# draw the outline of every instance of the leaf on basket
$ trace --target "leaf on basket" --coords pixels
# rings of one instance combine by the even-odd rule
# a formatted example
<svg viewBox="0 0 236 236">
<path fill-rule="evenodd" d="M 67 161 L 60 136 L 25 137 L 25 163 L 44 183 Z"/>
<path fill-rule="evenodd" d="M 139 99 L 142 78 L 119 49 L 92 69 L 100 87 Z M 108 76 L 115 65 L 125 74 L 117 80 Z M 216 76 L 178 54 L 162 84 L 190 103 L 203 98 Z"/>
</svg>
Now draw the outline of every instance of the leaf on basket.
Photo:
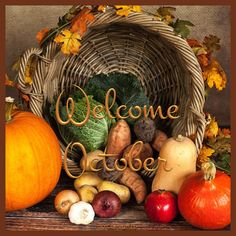
<svg viewBox="0 0 236 236">
<path fill-rule="evenodd" d="M 231 160 L 230 161 L 231 157 L 231 154 L 229 153 L 224 153 L 217 155 L 213 160 L 213 161 L 216 167 L 217 168 L 225 172 L 226 174 L 231 175 L 231 168 L 230 164 Z"/>
<path fill-rule="evenodd" d="M 217 36 L 211 35 L 207 36 L 205 36 L 203 43 L 205 47 L 206 47 L 209 52 L 211 52 L 216 51 L 220 49 L 220 40 Z"/>
<path fill-rule="evenodd" d="M 222 89 L 226 87 L 227 78 L 225 73 L 223 69 L 217 60 L 213 58 L 210 64 L 204 69 L 203 73 L 203 77 L 210 89 L 211 88 L 214 86 L 215 86 L 217 90 L 221 91 Z"/>
<path fill-rule="evenodd" d="M 26 84 L 27 84 L 31 85 L 33 81 L 33 77 L 36 69 L 37 62 L 37 58 L 33 56 L 31 56 L 28 61 L 25 68 L 25 77 L 24 79 Z"/>
<path fill-rule="evenodd" d="M 78 13 L 81 9 L 80 7 L 76 6 L 72 6 L 69 10 L 64 16 L 60 17 L 59 16 L 58 27 L 61 27 L 71 21 Z"/>
<path fill-rule="evenodd" d="M 204 137 L 206 139 L 210 139 L 216 137 L 216 136 L 218 133 L 218 124 L 216 120 L 215 121 L 215 117 L 211 117 L 210 115 L 210 122 L 206 127 Z"/>
<path fill-rule="evenodd" d="M 206 146 L 205 144 L 200 151 L 200 153 L 199 153 L 197 161 L 200 166 L 202 162 L 203 163 L 209 161 L 209 158 L 212 157 L 213 153 L 215 152 L 214 149 L 211 148 Z"/>
<path fill-rule="evenodd" d="M 47 34 L 48 34 L 49 30 L 48 28 L 43 28 L 45 29 L 41 29 L 36 35 L 36 39 L 39 44 L 41 44 L 42 41 Z"/>
<path fill-rule="evenodd" d="M 15 87 L 16 85 L 14 81 L 10 80 L 7 74 L 5 74 L 5 86 Z"/>
<path fill-rule="evenodd" d="M 97 10 L 101 12 L 105 12 L 107 8 L 107 5 L 99 5 L 97 8 Z"/>
<path fill-rule="evenodd" d="M 57 43 L 62 43 L 61 51 L 65 54 L 74 54 L 74 55 L 78 54 L 79 49 L 81 45 L 81 44 L 79 41 L 81 38 L 79 34 L 78 33 L 74 33 L 70 31 L 67 29 L 64 30 L 53 40 Z"/>
<path fill-rule="evenodd" d="M 175 32 L 183 38 L 187 38 L 190 33 L 190 28 L 189 30 L 188 26 L 194 26 L 194 24 L 193 24 L 189 21 L 185 20 L 181 20 L 177 19 L 173 24 L 172 22 L 172 27 L 173 27 Z"/>
<path fill-rule="evenodd" d="M 130 12 L 142 12 L 141 6 L 135 5 L 116 5 L 114 6 L 116 10 L 116 14 L 120 16 L 128 16 Z"/>
<path fill-rule="evenodd" d="M 91 13 L 91 9 L 84 7 L 78 15 L 72 20 L 71 27 L 71 32 L 78 32 L 81 37 L 83 36 L 83 35 L 87 30 L 87 24 L 93 22 L 95 18 L 93 14 Z"/>
<path fill-rule="evenodd" d="M 156 12 L 156 16 L 162 21 L 163 21 L 168 24 L 172 23 L 174 18 L 175 18 L 173 14 L 172 16 L 172 12 L 177 10 L 176 9 L 175 7 L 159 7 Z"/>
</svg>

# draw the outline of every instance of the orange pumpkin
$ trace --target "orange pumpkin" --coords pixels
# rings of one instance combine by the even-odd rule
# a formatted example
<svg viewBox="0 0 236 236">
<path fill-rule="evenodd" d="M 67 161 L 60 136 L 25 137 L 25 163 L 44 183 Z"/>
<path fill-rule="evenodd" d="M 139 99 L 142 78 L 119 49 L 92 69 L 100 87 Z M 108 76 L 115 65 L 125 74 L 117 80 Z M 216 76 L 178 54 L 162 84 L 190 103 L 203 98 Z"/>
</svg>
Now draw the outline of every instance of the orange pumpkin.
<svg viewBox="0 0 236 236">
<path fill-rule="evenodd" d="M 38 203 L 48 196 L 55 187 L 59 179 L 62 163 L 59 143 L 56 136 L 51 128 L 46 121 L 30 112 L 18 111 L 12 115 L 11 119 L 5 123 L 5 199 L 5 210 L 10 211 L 22 209 L 32 206 Z"/>
</svg>

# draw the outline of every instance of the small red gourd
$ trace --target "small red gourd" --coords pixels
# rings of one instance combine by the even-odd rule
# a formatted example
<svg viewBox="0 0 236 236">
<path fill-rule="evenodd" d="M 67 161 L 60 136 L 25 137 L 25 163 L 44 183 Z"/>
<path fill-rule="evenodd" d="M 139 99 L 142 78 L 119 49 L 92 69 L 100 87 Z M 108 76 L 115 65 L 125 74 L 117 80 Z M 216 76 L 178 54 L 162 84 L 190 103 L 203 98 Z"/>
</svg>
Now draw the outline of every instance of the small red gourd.
<svg viewBox="0 0 236 236">
<path fill-rule="evenodd" d="M 12 211 L 27 208 L 38 203 L 48 196 L 55 187 L 59 179 L 62 163 L 59 143 L 56 136 L 51 128 L 46 121 L 30 112 L 18 111 L 12 113 L 13 99 L 7 97 L 6 102 L 6 112 L 5 135 L 5 211 Z"/>
<path fill-rule="evenodd" d="M 187 222 L 196 227 L 203 229 L 209 229 L 213 230 L 217 229 L 221 229 L 225 227 L 230 224 L 231 220 L 231 196 L 230 198 L 231 190 L 230 186 L 231 178 L 227 175 L 220 171 L 216 170 L 215 165 L 211 162 L 207 162 L 202 165 L 202 170 L 198 171 L 187 178 L 184 182 L 180 189 L 178 196 L 178 204 L 180 212 Z"/>
</svg>

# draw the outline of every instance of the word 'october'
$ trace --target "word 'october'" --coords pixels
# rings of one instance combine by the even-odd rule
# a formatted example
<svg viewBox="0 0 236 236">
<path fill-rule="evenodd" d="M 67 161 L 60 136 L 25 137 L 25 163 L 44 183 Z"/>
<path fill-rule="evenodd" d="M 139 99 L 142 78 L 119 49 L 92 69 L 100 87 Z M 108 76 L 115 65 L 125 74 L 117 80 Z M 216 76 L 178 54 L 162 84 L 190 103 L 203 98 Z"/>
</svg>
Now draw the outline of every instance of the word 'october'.
<svg viewBox="0 0 236 236">
<path fill-rule="evenodd" d="M 129 107 L 126 115 L 122 115 L 121 112 L 127 110 L 127 106 L 123 105 L 119 106 L 116 110 L 115 116 L 111 113 L 111 109 L 114 105 L 116 101 L 116 91 L 114 88 L 110 88 L 107 92 L 105 98 L 105 105 L 98 105 L 93 108 L 92 113 L 93 117 L 97 119 L 102 119 L 105 117 L 100 114 L 104 109 L 107 115 L 110 119 L 116 118 L 121 119 L 125 119 L 130 118 L 134 120 L 139 118 L 143 115 L 146 119 L 149 115 L 153 120 L 158 114 L 161 119 L 165 119 L 169 118 L 172 119 L 176 119 L 180 117 L 176 114 L 179 109 L 177 105 L 171 105 L 167 110 L 166 115 L 163 114 L 161 106 L 158 106 L 154 112 L 153 106 L 150 106 L 144 105 L 142 109 L 139 105 Z M 67 120 L 63 121 L 60 116 L 59 107 L 60 102 L 63 92 L 61 92 L 57 100 L 56 105 L 56 118 L 58 122 L 62 125 L 66 125 L 71 122 L 74 126 L 81 126 L 85 125 L 88 120 L 90 116 L 91 111 L 90 104 L 88 97 L 84 90 L 78 86 L 74 85 L 82 92 L 86 100 L 87 110 L 86 116 L 84 120 L 80 122 L 76 122 L 73 118 L 74 111 L 75 105 L 73 98 L 69 97 L 66 102 L 66 106 Z M 111 104 L 109 106 L 109 99 L 112 98 Z M 135 110 L 138 114 L 133 114 Z"/>
</svg>

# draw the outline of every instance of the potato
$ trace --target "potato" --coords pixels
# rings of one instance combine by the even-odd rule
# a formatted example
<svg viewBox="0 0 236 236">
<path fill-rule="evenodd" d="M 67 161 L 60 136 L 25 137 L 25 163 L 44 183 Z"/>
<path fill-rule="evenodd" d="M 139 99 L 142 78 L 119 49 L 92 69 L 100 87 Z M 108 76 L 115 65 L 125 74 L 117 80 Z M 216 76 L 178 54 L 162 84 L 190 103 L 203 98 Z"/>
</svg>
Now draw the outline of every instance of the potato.
<svg viewBox="0 0 236 236">
<path fill-rule="evenodd" d="M 115 124 L 113 125 L 109 133 L 107 146 L 106 153 L 109 154 L 116 154 L 117 159 L 118 158 L 121 157 L 122 154 L 125 148 L 131 144 L 131 132 L 129 126 L 125 120 L 120 120 Z"/>
<path fill-rule="evenodd" d="M 80 200 L 85 202 L 92 203 L 93 200 L 95 196 L 98 192 L 96 188 L 92 186 L 86 185 L 85 185 L 81 187 L 77 190 L 77 192 L 80 198 Z"/>
<path fill-rule="evenodd" d="M 81 168 L 86 170 L 87 171 L 92 171 L 91 166 L 92 165 L 95 169 L 96 167 L 96 163 L 104 158 L 105 157 L 99 156 L 99 154 L 103 154 L 103 151 L 99 150 L 94 150 L 96 151 L 89 152 L 87 155 L 87 161 L 86 166 L 84 166 L 85 162 L 85 156 L 82 157 L 80 161 L 80 166 Z"/>
<path fill-rule="evenodd" d="M 104 181 L 100 183 L 97 188 L 98 188 L 98 192 L 105 191 L 103 190 L 108 190 L 113 192 L 118 195 L 120 199 L 122 204 L 124 204 L 128 202 L 130 198 L 130 192 L 129 188 L 123 185 L 115 183 L 111 181 Z"/>
<path fill-rule="evenodd" d="M 79 188 L 85 185 L 87 185 L 97 187 L 102 181 L 102 179 L 98 177 L 96 173 L 90 172 L 84 172 L 81 176 L 74 181 L 74 186 L 77 191 L 78 191 Z"/>
</svg>

